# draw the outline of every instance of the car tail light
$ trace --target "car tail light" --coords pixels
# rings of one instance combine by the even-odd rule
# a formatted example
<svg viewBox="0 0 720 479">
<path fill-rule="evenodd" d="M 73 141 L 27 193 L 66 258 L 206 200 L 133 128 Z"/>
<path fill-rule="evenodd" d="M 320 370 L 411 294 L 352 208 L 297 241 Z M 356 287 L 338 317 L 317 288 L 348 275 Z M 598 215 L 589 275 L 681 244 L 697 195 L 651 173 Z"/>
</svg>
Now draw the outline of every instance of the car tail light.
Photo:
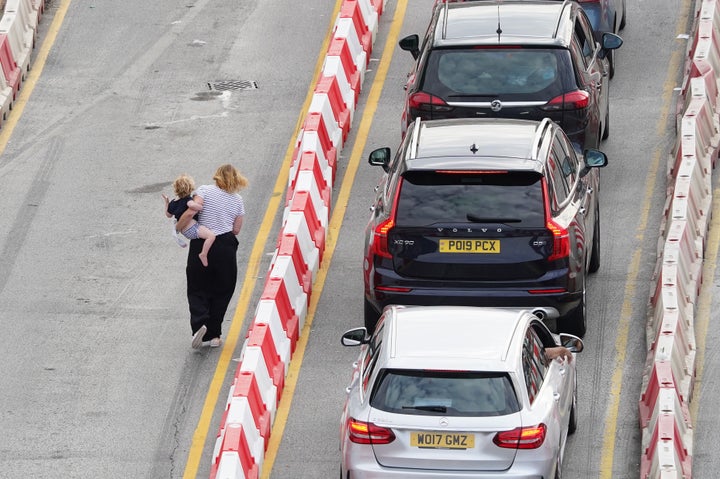
<svg viewBox="0 0 720 479">
<path fill-rule="evenodd" d="M 589 93 L 583 90 L 578 90 L 560 95 L 552 99 L 542 107 L 543 110 L 548 111 L 571 110 L 578 110 L 587 108 L 589 104 Z"/>
<path fill-rule="evenodd" d="M 372 423 L 357 420 L 349 417 L 347 425 L 348 436 L 351 442 L 359 444 L 388 444 L 395 440 L 395 436 L 391 429 L 378 426 Z"/>
<path fill-rule="evenodd" d="M 547 181 L 544 178 L 542 182 L 542 187 L 545 206 L 546 228 L 553 234 L 553 249 L 547 261 L 552 261 L 567 257 L 570 255 L 570 240 L 568 230 L 559 225 L 552 217 L 550 209 L 550 204 Z"/>
<path fill-rule="evenodd" d="M 522 449 L 535 449 L 539 447 L 543 444 L 546 434 L 546 427 L 543 423 L 532 427 L 521 427 L 508 431 L 499 432 L 494 436 L 493 441 L 496 445 L 503 448 Z"/>
<path fill-rule="evenodd" d="M 444 112 L 451 111 L 453 108 L 440 98 L 424 92 L 418 92 L 409 96 L 408 100 L 408 104 L 410 108 L 422 111 L 426 111 L 430 112 L 434 111 L 439 112 Z"/>
<path fill-rule="evenodd" d="M 551 254 L 548 259 L 548 261 L 552 261 L 563 258 L 568 257 L 570 253 L 570 243 L 568 230 L 558 225 L 553 219 L 547 221 L 547 228 L 553 233 L 553 249 Z"/>
<path fill-rule="evenodd" d="M 392 257 L 389 251 L 388 244 L 388 233 L 394 226 L 394 220 L 390 218 L 380 223 L 373 232 L 372 253 L 375 255 L 390 258 Z"/>
</svg>

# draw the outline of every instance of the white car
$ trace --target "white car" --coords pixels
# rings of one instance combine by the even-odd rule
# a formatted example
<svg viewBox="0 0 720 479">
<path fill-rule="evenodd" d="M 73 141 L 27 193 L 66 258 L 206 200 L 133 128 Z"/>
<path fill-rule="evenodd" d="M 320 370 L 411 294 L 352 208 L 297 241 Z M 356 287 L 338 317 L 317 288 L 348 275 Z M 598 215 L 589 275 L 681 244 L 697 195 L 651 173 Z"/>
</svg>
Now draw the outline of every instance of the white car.
<svg viewBox="0 0 720 479">
<path fill-rule="evenodd" d="M 341 421 L 341 479 L 392 478 L 414 479 L 445 478 L 560 478 L 567 435 L 576 429 L 576 372 L 574 354 L 583 348 L 582 339 L 568 334 L 555 335 L 529 310 L 517 309 L 453 306 L 388 306 L 370 337 L 364 327 L 347 331 L 341 339 L 344 346 L 363 346 L 353 372 Z"/>
</svg>

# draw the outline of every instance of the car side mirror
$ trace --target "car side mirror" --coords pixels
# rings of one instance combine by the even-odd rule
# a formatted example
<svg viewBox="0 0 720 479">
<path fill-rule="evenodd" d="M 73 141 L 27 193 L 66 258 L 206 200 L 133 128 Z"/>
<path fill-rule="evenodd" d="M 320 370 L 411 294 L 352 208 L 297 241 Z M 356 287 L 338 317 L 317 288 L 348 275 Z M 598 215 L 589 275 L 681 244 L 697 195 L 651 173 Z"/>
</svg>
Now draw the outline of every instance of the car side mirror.
<svg viewBox="0 0 720 479">
<path fill-rule="evenodd" d="M 608 162 L 607 155 L 601 151 L 594 149 L 587 149 L 583 152 L 584 166 L 580 173 L 580 177 L 584 176 L 593 168 L 603 167 L 607 165 Z"/>
<path fill-rule="evenodd" d="M 341 344 L 344 346 L 356 346 L 368 343 L 370 337 L 365 327 L 361 327 L 349 330 L 344 333 L 341 338 Z"/>
<path fill-rule="evenodd" d="M 409 51 L 412 55 L 414 59 L 417 59 L 420 53 L 419 48 L 419 37 L 416 33 L 403 38 L 399 41 L 399 45 L 402 50 Z"/>
<path fill-rule="evenodd" d="M 381 166 L 386 173 L 387 173 L 391 155 L 391 150 L 387 147 L 383 148 L 377 149 L 371 152 L 368 159 L 369 164 L 375 166 Z"/>
<path fill-rule="evenodd" d="M 559 337 L 561 345 L 565 347 L 573 353 L 578 353 L 584 350 L 584 344 L 582 340 L 578 337 L 567 333 L 560 333 Z"/>
<path fill-rule="evenodd" d="M 598 54 L 601 58 L 605 58 L 610 50 L 618 49 L 624 43 L 621 37 L 615 34 L 608 32 L 603 32 L 602 35 L 600 44 L 601 48 Z"/>
</svg>

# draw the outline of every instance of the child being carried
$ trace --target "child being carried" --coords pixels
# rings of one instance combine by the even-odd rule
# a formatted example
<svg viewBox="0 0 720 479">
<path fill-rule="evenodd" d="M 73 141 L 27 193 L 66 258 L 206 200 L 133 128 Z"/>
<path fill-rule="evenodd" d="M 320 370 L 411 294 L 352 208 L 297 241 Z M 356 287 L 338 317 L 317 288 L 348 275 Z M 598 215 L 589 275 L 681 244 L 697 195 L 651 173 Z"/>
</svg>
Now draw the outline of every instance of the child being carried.
<svg viewBox="0 0 720 479">
<path fill-rule="evenodd" d="M 165 213 L 168 218 L 174 217 L 176 222 L 183 214 L 188 208 L 198 213 L 203 207 L 192 199 L 192 193 L 195 188 L 194 180 L 188 175 L 182 174 L 177 177 L 173 183 L 173 187 L 176 197 L 171 200 L 164 193 L 162 195 L 165 205 Z M 208 253 L 216 237 L 215 233 L 208 228 L 198 224 L 197 219 L 195 215 L 187 228 L 180 232 L 182 235 L 190 240 L 195 239 L 203 239 L 204 243 L 199 258 L 204 266 L 208 267 Z"/>
</svg>

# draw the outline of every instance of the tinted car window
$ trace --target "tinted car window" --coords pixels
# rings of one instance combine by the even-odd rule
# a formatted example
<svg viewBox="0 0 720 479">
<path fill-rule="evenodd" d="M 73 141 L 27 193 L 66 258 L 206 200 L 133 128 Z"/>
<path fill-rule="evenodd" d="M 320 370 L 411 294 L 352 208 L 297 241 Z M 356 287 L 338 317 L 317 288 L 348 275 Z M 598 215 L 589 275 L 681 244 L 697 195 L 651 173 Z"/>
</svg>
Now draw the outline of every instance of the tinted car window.
<svg viewBox="0 0 720 479">
<path fill-rule="evenodd" d="M 566 50 L 510 48 L 495 49 L 489 48 L 476 48 L 472 49 L 437 49 L 432 51 L 425 70 L 427 75 L 423 80 L 422 90 L 451 100 L 453 97 L 519 95 L 529 97 L 541 97 L 547 99 L 563 92 L 562 71 L 572 71 Z"/>
<path fill-rule="evenodd" d="M 547 366 L 547 361 L 544 354 L 544 347 L 533 328 L 529 328 L 526 332 L 523 347 L 523 368 L 529 400 L 532 403 L 540 389 L 544 378 Z"/>
<path fill-rule="evenodd" d="M 371 406 L 387 412 L 420 415 L 469 416 L 494 416 L 510 414 L 519 411 L 519 404 L 509 376 L 504 373 L 424 371 L 422 370 L 390 370 L 382 371 L 370 401 Z"/>
<path fill-rule="evenodd" d="M 498 222 L 527 227 L 544 227 L 545 223 L 541 175 L 527 172 L 495 173 L 491 174 L 477 173 L 444 174 L 436 172 L 413 171 L 405 173 L 400 192 L 395 221 L 397 226 L 425 226 L 438 223 Z"/>
<path fill-rule="evenodd" d="M 382 344 L 382 333 L 383 323 L 381 323 L 372 337 L 369 343 L 366 355 L 363 360 L 362 375 L 362 384 L 363 390 L 366 394 L 369 384 L 369 380 L 375 368 L 379 354 L 380 348 Z"/>
</svg>

